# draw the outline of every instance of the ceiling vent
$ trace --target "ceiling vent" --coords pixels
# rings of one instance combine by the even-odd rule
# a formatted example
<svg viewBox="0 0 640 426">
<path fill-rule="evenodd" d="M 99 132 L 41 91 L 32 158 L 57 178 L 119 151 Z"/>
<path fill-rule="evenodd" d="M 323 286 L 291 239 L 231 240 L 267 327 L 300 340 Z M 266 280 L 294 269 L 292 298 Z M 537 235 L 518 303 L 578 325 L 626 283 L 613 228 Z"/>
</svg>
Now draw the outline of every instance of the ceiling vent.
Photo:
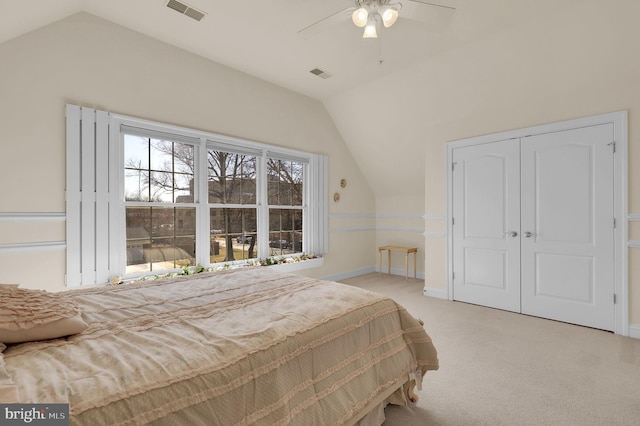
<svg viewBox="0 0 640 426">
<path fill-rule="evenodd" d="M 197 21 L 201 21 L 205 16 L 206 14 L 187 4 L 176 0 L 169 0 L 166 5 L 167 7 L 187 16 Z"/>
<path fill-rule="evenodd" d="M 327 72 L 323 70 L 318 68 L 314 68 L 309 72 L 315 75 L 324 79 L 328 79 L 329 78 L 333 76 Z"/>
</svg>

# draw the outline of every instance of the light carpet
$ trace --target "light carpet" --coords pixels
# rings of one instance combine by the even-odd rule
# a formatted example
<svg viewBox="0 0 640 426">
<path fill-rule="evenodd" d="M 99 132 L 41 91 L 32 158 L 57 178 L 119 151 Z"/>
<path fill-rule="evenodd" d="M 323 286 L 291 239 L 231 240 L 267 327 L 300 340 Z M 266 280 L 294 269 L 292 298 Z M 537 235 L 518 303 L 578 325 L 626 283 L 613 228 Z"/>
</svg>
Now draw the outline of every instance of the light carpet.
<svg viewBox="0 0 640 426">
<path fill-rule="evenodd" d="M 387 406 L 385 426 L 464 425 L 581 425 L 640 425 L 640 340 L 615 335 L 607 332 L 474 305 L 422 296 L 424 281 L 374 273 L 341 281 L 389 296 L 425 322 L 425 328 L 432 338 L 439 354 L 440 369 L 425 376 L 423 391 L 417 392 L 421 399 L 414 408 Z"/>
</svg>

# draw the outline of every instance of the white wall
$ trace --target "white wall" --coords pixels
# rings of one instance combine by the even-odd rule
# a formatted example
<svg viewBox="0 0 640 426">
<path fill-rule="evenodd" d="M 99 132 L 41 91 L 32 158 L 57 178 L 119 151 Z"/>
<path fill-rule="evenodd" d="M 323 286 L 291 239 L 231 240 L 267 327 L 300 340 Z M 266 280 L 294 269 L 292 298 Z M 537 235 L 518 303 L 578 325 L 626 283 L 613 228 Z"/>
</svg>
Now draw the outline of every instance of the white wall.
<svg viewBox="0 0 640 426">
<path fill-rule="evenodd" d="M 436 218 L 425 222 L 426 238 L 424 242 L 426 285 L 435 290 L 446 288 L 446 241 L 441 235 L 446 229 L 446 181 L 445 158 L 447 141 L 621 110 L 629 110 L 629 213 L 640 215 L 640 165 L 640 142 L 637 135 L 640 128 L 640 41 L 640 26 L 636 23 L 640 12 L 640 1 L 564 0 L 546 14 L 531 20 L 503 27 L 488 35 L 411 68 L 327 100 L 325 105 L 376 192 L 376 211 L 398 209 L 390 195 L 397 191 L 408 199 L 423 199 L 424 204 L 413 208 L 412 213 Z M 629 248 L 630 324 L 640 324 L 640 248 Z M 377 132 L 373 126 L 361 137 L 357 128 L 368 126 L 373 117 L 380 117 L 380 111 L 391 111 L 391 123 L 383 124 L 385 131 Z M 640 223 L 636 221 L 629 224 L 632 247 L 640 238 Z M 419 171 L 414 171 L 418 155 L 422 158 Z M 375 164 L 383 168 L 385 172 L 374 171 Z M 383 180 L 394 175 L 401 176 L 395 180 Z M 415 183 L 418 178 L 424 183 L 423 187 Z M 378 242 L 387 238 L 378 233 Z"/>
<path fill-rule="evenodd" d="M 330 212 L 362 212 L 372 214 L 375 208 L 372 193 L 322 104 L 316 101 L 223 66 L 85 13 L 79 13 L 40 29 L 0 44 L 0 183 L 0 234 L 0 282 L 19 282 L 25 287 L 59 290 L 64 288 L 65 248 L 20 249 L 20 244 L 65 240 L 65 222 L 54 216 L 32 221 L 5 214 L 43 212 L 60 214 L 65 212 L 65 104 L 70 103 L 181 126 L 329 155 L 329 191 L 339 188 L 340 179 L 346 178 L 349 184 L 340 203 L 330 203 Z M 369 249 L 374 243 L 374 231 L 360 232 L 357 239 L 344 232 L 331 232 L 330 251 L 321 269 L 305 271 L 308 275 L 325 276 L 359 270 L 373 265 Z"/>
</svg>

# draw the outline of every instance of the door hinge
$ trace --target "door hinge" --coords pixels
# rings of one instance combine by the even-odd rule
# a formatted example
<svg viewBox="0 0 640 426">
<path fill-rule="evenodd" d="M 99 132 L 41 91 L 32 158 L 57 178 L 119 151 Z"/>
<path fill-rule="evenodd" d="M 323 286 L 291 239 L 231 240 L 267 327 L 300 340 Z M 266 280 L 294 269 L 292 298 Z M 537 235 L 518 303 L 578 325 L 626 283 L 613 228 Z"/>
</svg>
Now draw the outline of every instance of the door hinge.
<svg viewBox="0 0 640 426">
<path fill-rule="evenodd" d="M 616 151 L 616 142 L 614 142 L 616 141 L 612 142 L 606 145 L 611 146 L 612 146 L 613 153 L 617 152 Z"/>
<path fill-rule="evenodd" d="M 452 216 L 452 226 L 455 225 L 455 220 Z"/>
<path fill-rule="evenodd" d="M 452 171 L 456 170 L 455 169 L 455 165 L 458 163 L 456 162 L 452 162 Z"/>
<path fill-rule="evenodd" d="M 452 279 L 455 279 L 455 272 L 452 272 Z"/>
<path fill-rule="evenodd" d="M 613 295 L 613 303 L 616 304 L 617 302 L 617 298 L 615 292 Z"/>
<path fill-rule="evenodd" d="M 617 223 L 616 218 L 613 218 L 613 228 L 615 229 L 617 225 Z"/>
</svg>

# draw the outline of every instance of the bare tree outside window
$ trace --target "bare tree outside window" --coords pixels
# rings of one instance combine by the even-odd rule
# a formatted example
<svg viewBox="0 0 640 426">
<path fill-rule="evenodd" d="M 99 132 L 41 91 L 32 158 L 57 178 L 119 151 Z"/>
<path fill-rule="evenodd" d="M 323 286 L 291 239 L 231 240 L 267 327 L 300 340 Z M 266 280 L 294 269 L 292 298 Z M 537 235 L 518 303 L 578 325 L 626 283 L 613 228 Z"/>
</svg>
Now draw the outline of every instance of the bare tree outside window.
<svg viewBox="0 0 640 426">
<path fill-rule="evenodd" d="M 125 135 L 125 193 L 127 232 L 127 272 L 148 271 L 194 265 L 196 249 L 195 172 L 195 146 L 186 143 L 129 135 Z M 257 258 L 258 217 L 257 184 L 257 159 L 255 155 L 230 152 L 208 148 L 207 153 L 207 187 L 210 233 L 209 261 L 215 263 Z M 266 163 L 268 219 L 269 256 L 286 255 L 303 251 L 303 219 L 304 203 L 303 184 L 305 163 L 268 157 Z M 149 203 L 148 208 L 140 203 Z"/>
<path fill-rule="evenodd" d="M 304 164 L 300 162 L 270 158 L 267 162 L 268 190 L 269 218 L 269 239 L 270 255 L 282 255 L 303 252 L 303 209 L 304 204 L 303 191 L 303 184 Z"/>
<path fill-rule="evenodd" d="M 127 272 L 144 272 L 182 267 L 195 264 L 196 239 L 195 230 L 195 207 L 173 207 L 174 203 L 194 204 L 194 146 L 187 144 L 130 135 L 125 135 L 125 202 L 138 202 L 125 208 L 126 224 Z M 140 207 L 139 202 L 153 203 L 150 207 Z"/>
<path fill-rule="evenodd" d="M 255 249 L 257 240 L 256 199 L 256 167 L 257 161 L 255 156 L 221 151 L 211 149 L 207 151 L 208 173 L 208 191 L 209 203 L 215 205 L 211 209 L 210 214 L 212 261 L 228 261 L 257 258 L 257 254 Z M 219 252 L 220 248 L 224 248 L 224 257 Z"/>
</svg>

